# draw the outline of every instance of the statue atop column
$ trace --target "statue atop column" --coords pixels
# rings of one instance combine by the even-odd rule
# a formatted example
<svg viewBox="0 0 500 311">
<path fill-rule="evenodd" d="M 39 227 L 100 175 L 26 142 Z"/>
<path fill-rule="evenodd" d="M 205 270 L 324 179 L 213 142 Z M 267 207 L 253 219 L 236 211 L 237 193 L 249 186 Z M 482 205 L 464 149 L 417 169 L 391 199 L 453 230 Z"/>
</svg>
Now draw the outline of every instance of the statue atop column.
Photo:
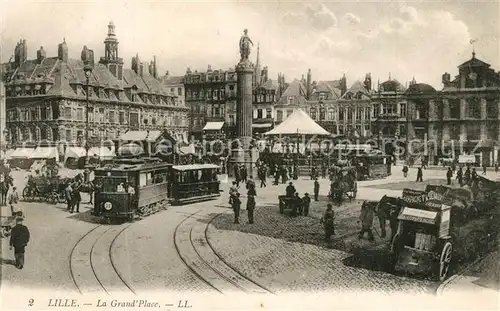
<svg viewBox="0 0 500 311">
<path fill-rule="evenodd" d="M 241 62 L 247 62 L 249 61 L 249 57 L 251 50 L 251 48 L 250 43 L 253 47 L 253 43 L 251 40 L 248 35 L 248 31 L 249 30 L 245 29 L 243 34 L 240 39 L 240 43 L 239 43 L 241 58 Z"/>
</svg>

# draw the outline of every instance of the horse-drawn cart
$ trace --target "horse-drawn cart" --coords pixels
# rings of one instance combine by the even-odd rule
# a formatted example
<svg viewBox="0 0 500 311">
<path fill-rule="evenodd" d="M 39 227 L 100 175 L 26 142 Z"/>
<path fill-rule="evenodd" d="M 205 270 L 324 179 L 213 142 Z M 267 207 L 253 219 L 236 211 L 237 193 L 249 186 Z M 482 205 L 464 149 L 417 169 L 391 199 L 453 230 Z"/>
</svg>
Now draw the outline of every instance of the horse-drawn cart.
<svg viewBox="0 0 500 311">
<path fill-rule="evenodd" d="M 330 182 L 331 180 L 329 195 L 330 199 L 334 200 L 341 201 L 344 195 L 348 197 L 350 200 L 356 198 L 357 194 L 357 183 L 356 168 L 352 166 L 347 166 L 341 167 L 337 166 L 333 166 L 330 171 Z"/>
<path fill-rule="evenodd" d="M 452 189 L 440 186 L 434 189 L 439 191 L 431 190 L 429 186 L 427 190 L 420 195 L 416 190 L 414 196 L 403 196 L 402 202 L 403 206 L 397 218 L 398 222 L 398 227 L 391 244 L 391 252 L 394 257 L 394 270 L 414 274 L 432 275 L 438 280 L 443 281 L 449 276 L 449 272 L 455 264 L 461 264 L 465 262 L 470 262 L 495 247 L 498 238 L 500 214 L 496 206 L 471 213 L 472 208 L 463 203 L 459 203 L 463 189 Z"/>
<path fill-rule="evenodd" d="M 23 190 L 22 194 L 23 200 L 29 202 L 38 201 L 38 202 L 42 201 L 47 202 L 53 204 L 61 203 L 65 202 L 65 195 L 64 190 L 69 180 L 68 178 L 61 178 L 58 176 L 53 177 L 37 176 L 29 176 L 27 184 Z"/>
</svg>

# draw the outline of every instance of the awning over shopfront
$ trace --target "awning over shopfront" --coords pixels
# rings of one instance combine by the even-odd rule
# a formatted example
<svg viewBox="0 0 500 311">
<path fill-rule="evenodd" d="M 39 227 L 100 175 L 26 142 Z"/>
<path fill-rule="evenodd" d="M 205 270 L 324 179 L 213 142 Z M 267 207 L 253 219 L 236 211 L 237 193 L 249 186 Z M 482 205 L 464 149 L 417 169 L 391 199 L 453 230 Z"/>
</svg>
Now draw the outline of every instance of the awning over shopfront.
<svg viewBox="0 0 500 311">
<path fill-rule="evenodd" d="M 35 149 L 29 148 L 18 148 L 14 150 L 10 156 L 11 158 L 16 159 L 14 158 L 23 159 L 23 158 L 26 159 L 31 158 L 31 155 L 34 153 Z"/>
<path fill-rule="evenodd" d="M 203 129 L 203 131 L 212 130 L 221 130 L 224 125 L 224 122 L 207 122 L 207 123 Z"/>
<path fill-rule="evenodd" d="M 66 150 L 65 155 L 65 159 L 72 158 L 78 158 L 85 157 L 86 153 L 85 149 L 81 147 L 68 147 Z"/>
<path fill-rule="evenodd" d="M 252 124 L 252 128 L 269 128 L 273 125 L 269 123 L 264 123 L 262 124 Z"/>
<path fill-rule="evenodd" d="M 36 159 L 49 159 L 53 158 L 58 159 L 59 155 L 56 147 L 37 147 L 31 157 L 31 158 Z"/>
</svg>

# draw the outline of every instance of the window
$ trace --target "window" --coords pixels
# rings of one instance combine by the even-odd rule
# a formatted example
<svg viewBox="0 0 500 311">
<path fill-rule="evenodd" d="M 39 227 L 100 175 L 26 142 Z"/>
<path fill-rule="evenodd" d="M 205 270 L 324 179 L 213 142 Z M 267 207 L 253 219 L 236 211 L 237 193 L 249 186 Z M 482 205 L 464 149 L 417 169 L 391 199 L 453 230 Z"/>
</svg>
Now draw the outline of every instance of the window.
<svg viewBox="0 0 500 311">
<path fill-rule="evenodd" d="M 82 121 L 84 120 L 83 113 L 83 108 L 77 108 L 77 118 L 76 116 L 77 120 Z"/>
<path fill-rule="evenodd" d="M 262 109 L 257 109 L 257 119 L 261 119 L 263 116 L 262 117 L 263 113 L 262 115 Z"/>
<path fill-rule="evenodd" d="M 221 88 L 223 89 L 220 89 L 220 93 L 218 94 L 220 94 L 220 98 L 221 100 L 224 99 L 225 95 L 225 89 Z"/>
<path fill-rule="evenodd" d="M 33 121 L 37 121 L 39 120 L 38 117 L 38 110 L 36 107 L 31 111 L 32 113 L 32 119 Z"/>
<path fill-rule="evenodd" d="M 220 97 L 218 97 L 219 95 L 219 91 L 217 90 L 213 90 L 213 99 L 216 100 Z"/>
<path fill-rule="evenodd" d="M 347 107 L 347 115 L 348 113 L 347 120 L 348 122 L 353 120 L 353 110 L 350 106 L 348 109 Z"/>
<path fill-rule="evenodd" d="M 333 108 L 329 108 L 328 111 L 328 120 L 332 121 L 335 120 L 335 109 Z"/>
<path fill-rule="evenodd" d="M 326 109 L 324 108 L 320 108 L 319 116 L 319 120 L 323 121 L 324 120 L 326 119 Z"/>
<path fill-rule="evenodd" d="M 235 123 L 235 116 L 231 114 L 230 116 L 229 114 L 229 121 L 231 125 L 234 125 Z"/>
<path fill-rule="evenodd" d="M 331 129 L 331 133 L 334 135 L 337 135 L 337 126 L 333 126 Z"/>
<path fill-rule="evenodd" d="M 288 105 L 292 105 L 293 103 L 293 98 L 294 100 L 293 96 L 289 96 L 288 99 Z"/>
<path fill-rule="evenodd" d="M 344 135 L 344 127 L 343 125 L 339 125 L 338 130 L 338 135 Z"/>
<path fill-rule="evenodd" d="M 481 118 L 481 113 L 480 100 L 477 98 L 471 98 L 466 101 L 467 113 L 467 117 L 470 118 L 477 118 L 477 119 Z"/>
<path fill-rule="evenodd" d="M 406 117 L 407 110 L 407 106 L 406 103 L 401 103 L 400 106 L 400 116 L 402 117 Z"/>
<path fill-rule="evenodd" d="M 363 134 L 361 125 L 356 125 L 356 134 L 361 136 L 365 136 Z"/>
<path fill-rule="evenodd" d="M 456 119 L 460 119 L 460 103 L 458 99 L 449 99 L 448 101 L 450 113 L 450 118 Z"/>
<path fill-rule="evenodd" d="M 416 119 L 426 119 L 427 117 L 427 109 L 425 104 L 423 103 L 417 103 L 416 106 Z"/>
<path fill-rule="evenodd" d="M 363 108 L 359 108 L 359 106 L 356 111 L 356 120 L 361 120 L 363 115 Z M 358 132 L 361 134 L 361 131 Z"/>
<path fill-rule="evenodd" d="M 364 136 L 370 136 L 371 132 L 370 128 L 370 124 L 365 124 L 364 127 Z"/>
<path fill-rule="evenodd" d="M 319 96 L 319 101 L 322 101 L 326 99 L 326 94 L 324 93 L 320 93 Z"/>
<path fill-rule="evenodd" d="M 229 85 L 229 90 L 232 91 L 234 90 L 234 85 Z"/>
<path fill-rule="evenodd" d="M 487 133 L 488 137 L 486 138 L 493 140 L 497 140 L 498 136 L 498 125 L 494 123 L 493 124 L 489 124 L 487 128 Z"/>
<path fill-rule="evenodd" d="M 66 141 L 71 141 L 73 140 L 72 133 L 71 129 L 67 129 L 66 132 Z"/>
<path fill-rule="evenodd" d="M 310 115 L 311 119 L 315 120 L 317 119 L 316 112 L 316 108 L 310 108 Z"/>
<path fill-rule="evenodd" d="M 100 123 L 104 122 L 105 111 L 104 108 L 99 108 L 98 121 L 98 122 L 102 122 Z"/>
<path fill-rule="evenodd" d="M 486 106 L 487 104 L 487 118 L 490 119 L 497 119 L 498 115 L 498 103 L 493 99 L 487 99 Z"/>
<path fill-rule="evenodd" d="M 380 113 L 380 105 L 378 104 L 374 104 L 373 107 L 373 117 L 374 119 L 378 118 L 378 117 Z"/>
<path fill-rule="evenodd" d="M 119 114 L 119 124 L 125 124 L 125 113 L 122 111 L 120 111 Z"/>
<path fill-rule="evenodd" d="M 271 108 L 267 108 L 266 111 L 266 117 L 267 119 L 271 119 L 272 117 L 272 110 Z"/>
<path fill-rule="evenodd" d="M 281 110 L 277 110 L 276 119 L 277 122 L 279 122 L 283 121 L 283 111 Z"/>
<path fill-rule="evenodd" d="M 338 120 L 340 121 L 344 121 L 344 108 L 342 107 L 339 108 L 338 116 Z M 339 128 L 339 132 L 340 134 L 340 130 Z"/>
<path fill-rule="evenodd" d="M 365 121 L 369 121 L 370 119 L 370 114 L 371 112 L 369 107 L 365 107 L 364 112 L 364 119 Z"/>
<path fill-rule="evenodd" d="M 397 113 L 397 109 L 396 104 L 389 103 L 387 104 L 382 104 L 382 114 L 386 115 L 390 115 L 395 114 Z"/>
<path fill-rule="evenodd" d="M 113 124 L 114 122 L 115 124 L 115 112 L 113 111 L 109 111 L 109 123 Z"/>
<path fill-rule="evenodd" d="M 468 140 L 479 140 L 480 138 L 480 124 L 478 123 L 473 123 L 466 125 L 467 139 Z"/>
<path fill-rule="evenodd" d="M 177 87 L 178 95 L 178 96 L 182 96 L 183 94 L 182 89 L 180 86 L 178 89 Z"/>
<path fill-rule="evenodd" d="M 67 119 L 72 119 L 72 108 L 70 107 L 65 107 L 64 110 L 64 117 Z"/>
</svg>

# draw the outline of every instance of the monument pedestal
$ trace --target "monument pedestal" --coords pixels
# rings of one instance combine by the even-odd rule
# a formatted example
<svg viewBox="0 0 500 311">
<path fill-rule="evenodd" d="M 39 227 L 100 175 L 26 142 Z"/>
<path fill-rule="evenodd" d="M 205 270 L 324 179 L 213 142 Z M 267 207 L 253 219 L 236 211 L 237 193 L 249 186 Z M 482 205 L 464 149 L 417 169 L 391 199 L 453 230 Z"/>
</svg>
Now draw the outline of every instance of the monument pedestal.
<svg viewBox="0 0 500 311">
<path fill-rule="evenodd" d="M 255 164 L 259 156 L 257 148 L 250 149 L 250 143 L 252 139 L 252 125 L 253 109 L 252 86 L 254 69 L 248 59 L 242 61 L 236 66 L 237 80 L 237 91 L 238 93 L 236 111 L 236 135 L 239 142 L 239 146 L 231 149 L 230 166 L 228 172 L 229 176 L 234 177 L 234 165 L 236 164 L 243 165 L 247 167 L 248 176 L 256 177 Z"/>
</svg>

